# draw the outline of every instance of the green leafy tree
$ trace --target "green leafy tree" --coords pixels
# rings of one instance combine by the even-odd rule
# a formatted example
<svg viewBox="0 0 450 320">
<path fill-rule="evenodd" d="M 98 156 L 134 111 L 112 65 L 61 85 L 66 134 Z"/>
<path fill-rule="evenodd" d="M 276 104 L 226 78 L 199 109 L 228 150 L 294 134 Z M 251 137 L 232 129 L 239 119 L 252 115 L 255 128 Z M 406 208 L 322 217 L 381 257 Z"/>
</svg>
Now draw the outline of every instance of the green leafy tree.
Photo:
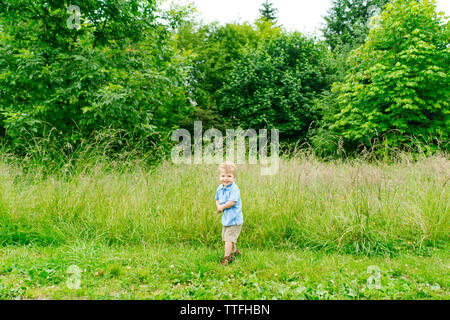
<svg viewBox="0 0 450 320">
<path fill-rule="evenodd" d="M 405 146 L 409 144 L 410 137 L 415 136 L 421 141 L 439 140 L 448 142 L 450 123 L 449 112 L 450 82 L 449 77 L 450 55 L 448 18 L 443 18 L 443 13 L 436 13 L 435 1 L 394 0 L 386 6 L 379 26 L 371 30 L 366 43 L 351 54 L 351 69 L 342 83 L 336 84 L 333 90 L 338 96 L 338 102 L 341 108 L 336 122 L 331 128 L 340 134 L 354 146 L 362 143 L 368 147 L 375 138 L 384 139 L 387 145 L 396 146 Z"/>
<path fill-rule="evenodd" d="M 176 18 L 166 17 L 170 24 L 164 24 L 157 19 L 165 19 L 159 12 L 154 1 L 96 0 L 71 1 L 78 6 L 81 14 L 78 25 L 73 11 L 68 11 L 67 1 L 44 1 L 0 0 L 0 22 L 4 32 L 0 38 L 0 113 L 6 139 L 16 147 L 29 145 L 29 136 L 41 137 L 56 134 L 60 143 L 78 144 L 95 132 L 108 128 L 122 130 L 141 139 L 169 129 L 177 123 L 186 110 L 185 65 L 181 57 L 170 43 L 170 28 L 176 26 Z"/>
<path fill-rule="evenodd" d="M 235 61 L 239 60 L 247 50 L 258 47 L 267 40 L 282 32 L 279 28 L 274 28 L 270 22 L 260 21 L 253 25 L 247 23 L 239 24 L 231 23 L 224 25 L 214 23 L 203 25 L 198 25 L 193 22 L 185 22 L 177 29 L 176 40 L 179 47 L 191 61 L 191 68 L 189 74 L 189 87 L 191 100 L 196 107 L 194 113 L 182 124 L 186 128 L 191 128 L 194 120 L 202 120 L 204 125 L 223 129 L 227 128 L 227 122 L 218 112 L 217 102 L 219 97 L 219 92 L 229 81 L 230 75 Z"/>
<path fill-rule="evenodd" d="M 320 93 L 330 85 L 327 65 L 325 64 L 327 51 L 323 45 L 318 44 L 298 33 L 283 34 L 259 48 L 252 50 L 236 62 L 230 77 L 230 81 L 221 92 L 220 113 L 230 118 L 243 128 L 259 129 L 264 128 L 271 129 L 275 128 L 280 130 L 280 134 L 284 140 L 296 141 L 304 137 L 313 118 L 312 105 Z"/>
<path fill-rule="evenodd" d="M 362 45 L 365 41 L 370 29 L 374 24 L 382 11 L 385 4 L 390 0 L 334 0 L 327 16 L 324 18 L 326 23 L 322 31 L 327 43 L 331 49 L 330 55 L 327 63 L 332 71 L 332 82 L 341 82 L 350 68 L 350 52 Z M 340 112 L 340 107 L 337 101 L 338 93 L 325 90 L 314 106 L 316 118 L 310 130 L 309 135 L 310 140 L 315 149 L 316 154 L 320 156 L 334 154 L 337 150 L 340 138 L 337 134 L 332 132 L 329 128 L 335 121 L 335 116 Z"/>
</svg>

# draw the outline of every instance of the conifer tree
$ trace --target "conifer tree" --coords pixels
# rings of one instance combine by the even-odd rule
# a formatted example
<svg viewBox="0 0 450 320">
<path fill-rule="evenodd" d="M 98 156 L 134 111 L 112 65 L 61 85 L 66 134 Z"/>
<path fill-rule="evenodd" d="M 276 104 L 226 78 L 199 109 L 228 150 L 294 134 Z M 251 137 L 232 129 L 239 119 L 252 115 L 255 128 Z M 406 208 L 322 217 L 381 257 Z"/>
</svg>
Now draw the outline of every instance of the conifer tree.
<svg viewBox="0 0 450 320">
<path fill-rule="evenodd" d="M 273 3 L 268 0 L 267 0 L 262 4 L 262 8 L 259 10 L 261 14 L 262 18 L 266 19 L 265 20 L 273 22 L 274 24 L 276 23 L 278 18 L 277 15 L 278 9 L 275 8 Z"/>
</svg>

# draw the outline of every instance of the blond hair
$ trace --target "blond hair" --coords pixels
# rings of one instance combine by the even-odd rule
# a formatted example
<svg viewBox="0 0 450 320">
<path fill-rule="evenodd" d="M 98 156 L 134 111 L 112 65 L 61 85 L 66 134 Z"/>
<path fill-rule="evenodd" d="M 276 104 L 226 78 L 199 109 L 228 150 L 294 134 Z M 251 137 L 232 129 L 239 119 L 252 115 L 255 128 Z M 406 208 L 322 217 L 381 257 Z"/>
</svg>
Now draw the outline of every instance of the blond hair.
<svg viewBox="0 0 450 320">
<path fill-rule="evenodd" d="M 220 173 L 221 172 L 229 173 L 233 174 L 234 177 L 236 177 L 236 171 L 237 169 L 234 163 L 230 162 L 225 162 L 221 164 L 220 164 L 218 169 Z"/>
</svg>

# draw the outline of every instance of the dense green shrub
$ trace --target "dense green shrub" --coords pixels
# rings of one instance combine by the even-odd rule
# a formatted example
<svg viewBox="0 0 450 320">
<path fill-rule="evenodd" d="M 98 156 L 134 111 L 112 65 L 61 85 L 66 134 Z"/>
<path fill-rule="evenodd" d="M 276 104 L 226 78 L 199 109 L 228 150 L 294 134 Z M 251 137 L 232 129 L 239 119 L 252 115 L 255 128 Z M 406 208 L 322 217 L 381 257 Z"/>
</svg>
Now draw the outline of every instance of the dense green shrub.
<svg viewBox="0 0 450 320">
<path fill-rule="evenodd" d="M 257 129 L 264 128 L 274 128 L 279 129 L 283 140 L 297 140 L 304 137 L 313 119 L 313 112 L 312 107 L 319 94 L 330 85 L 329 69 L 326 63 L 327 50 L 324 46 L 298 33 L 286 33 L 280 35 L 262 47 L 252 50 L 237 61 L 231 74 L 230 81 L 221 92 L 221 100 L 219 105 L 221 114 L 225 115 L 235 120 L 240 127 Z"/>
</svg>

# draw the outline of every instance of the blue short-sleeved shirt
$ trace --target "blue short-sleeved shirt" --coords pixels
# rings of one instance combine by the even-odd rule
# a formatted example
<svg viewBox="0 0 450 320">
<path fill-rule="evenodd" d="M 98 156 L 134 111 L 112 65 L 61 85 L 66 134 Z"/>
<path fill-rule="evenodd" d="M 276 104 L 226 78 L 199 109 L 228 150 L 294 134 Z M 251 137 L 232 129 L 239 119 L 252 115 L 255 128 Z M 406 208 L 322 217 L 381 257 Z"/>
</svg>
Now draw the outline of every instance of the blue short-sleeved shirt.
<svg viewBox="0 0 450 320">
<path fill-rule="evenodd" d="M 226 203 L 230 201 L 236 202 L 234 206 L 223 211 L 222 220 L 223 226 L 228 226 L 239 225 L 243 224 L 242 203 L 240 195 L 240 191 L 237 185 L 234 182 L 224 188 L 223 184 L 220 184 L 216 192 L 215 200 L 219 200 L 220 205 L 224 205 Z"/>
</svg>

